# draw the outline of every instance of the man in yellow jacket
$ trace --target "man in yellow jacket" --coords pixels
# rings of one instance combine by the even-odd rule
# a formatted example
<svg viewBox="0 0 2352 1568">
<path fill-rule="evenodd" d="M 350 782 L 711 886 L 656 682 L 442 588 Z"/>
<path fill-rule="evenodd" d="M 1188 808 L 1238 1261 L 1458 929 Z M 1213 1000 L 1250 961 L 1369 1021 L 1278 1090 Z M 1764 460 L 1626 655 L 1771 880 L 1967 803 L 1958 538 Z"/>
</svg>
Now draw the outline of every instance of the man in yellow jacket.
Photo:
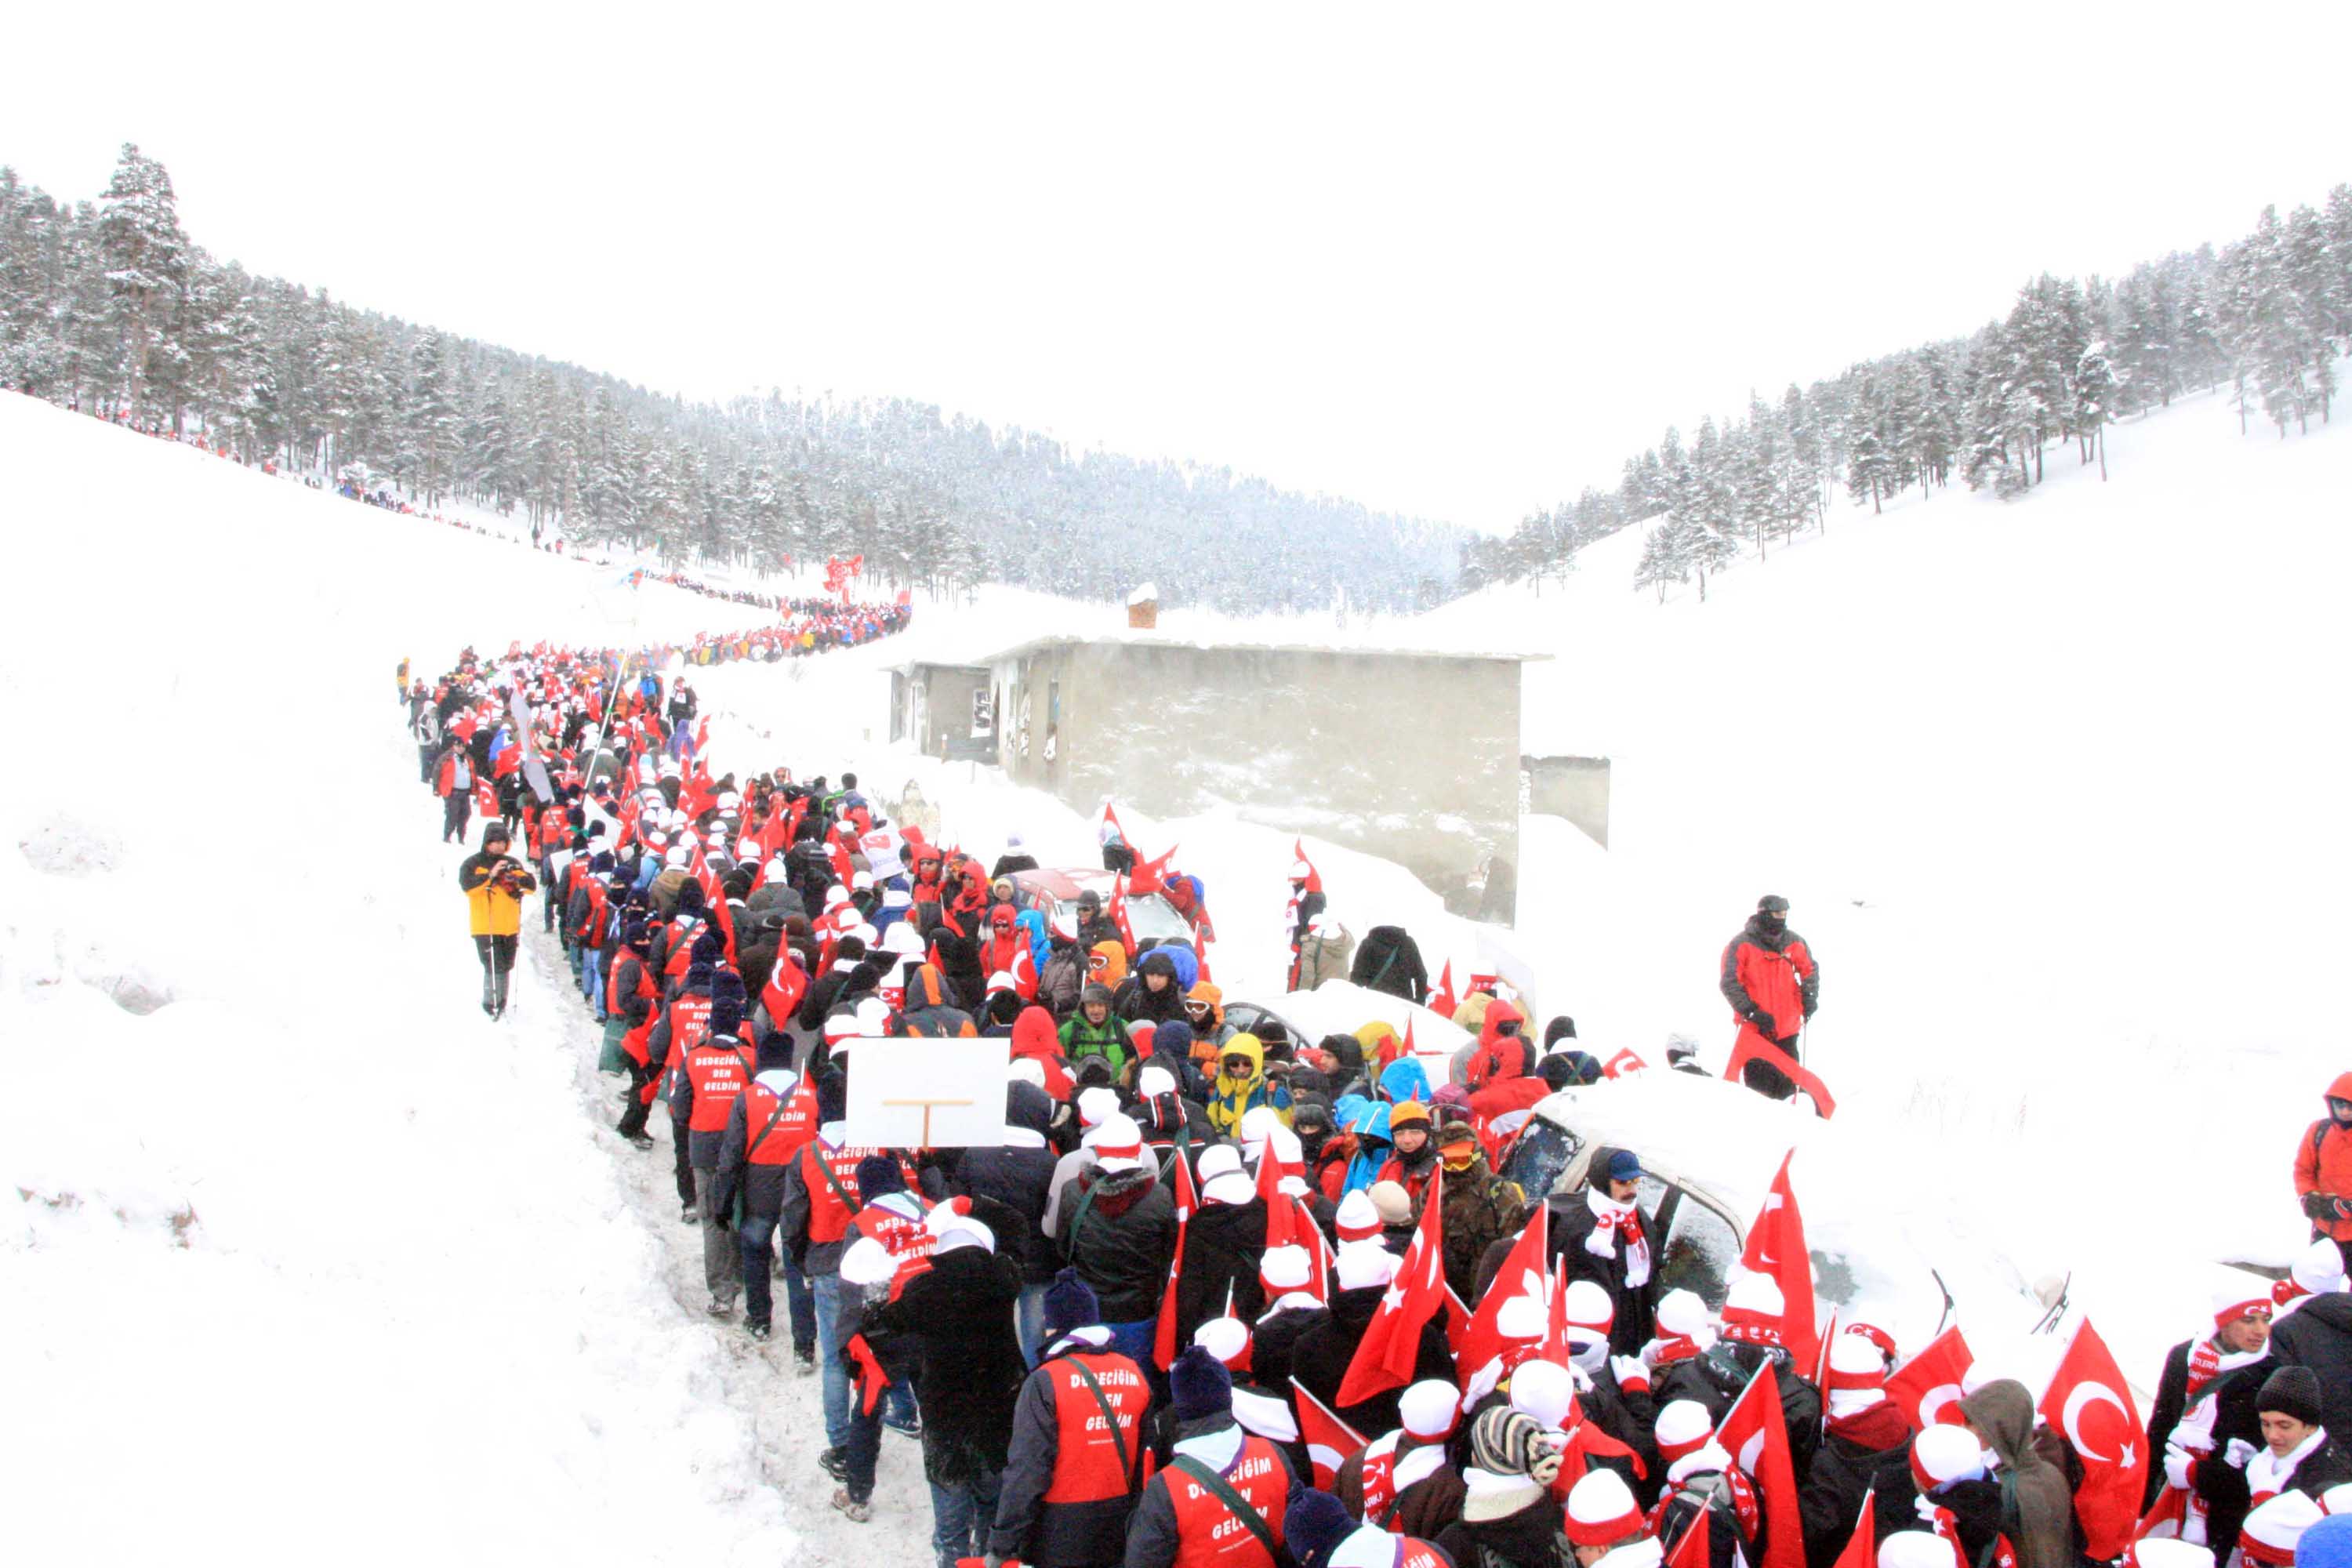
<svg viewBox="0 0 2352 1568">
<path fill-rule="evenodd" d="M 509 978 L 517 950 L 521 898 L 538 887 L 527 866 L 508 853 L 512 839 L 504 823 L 494 819 L 484 826 L 480 849 L 461 864 L 458 881 L 469 902 L 470 928 L 484 971 L 482 1009 L 494 1019 L 501 1016 L 507 1001 Z"/>
</svg>

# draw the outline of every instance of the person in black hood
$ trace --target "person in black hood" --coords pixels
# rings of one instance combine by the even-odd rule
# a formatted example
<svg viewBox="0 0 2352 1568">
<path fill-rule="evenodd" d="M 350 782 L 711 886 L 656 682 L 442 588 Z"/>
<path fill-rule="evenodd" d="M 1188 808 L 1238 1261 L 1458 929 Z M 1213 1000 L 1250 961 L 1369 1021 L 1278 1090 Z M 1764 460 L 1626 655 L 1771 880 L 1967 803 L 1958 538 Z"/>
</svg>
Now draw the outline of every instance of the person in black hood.
<svg viewBox="0 0 2352 1568">
<path fill-rule="evenodd" d="M 794 1016 L 794 1023 L 804 1031 L 817 1031 L 845 988 L 845 978 L 867 957 L 864 940 L 853 934 L 841 937 L 837 944 L 833 964 L 824 973 L 814 975 L 806 995 Z"/>
<path fill-rule="evenodd" d="M 1370 1247 L 1342 1247 L 1327 1319 L 1308 1324 L 1298 1336 L 1291 1351 L 1290 1381 L 1305 1387 L 1356 1430 L 1385 1433 L 1399 1427 L 1401 1390 L 1393 1388 L 1352 1405 L 1341 1405 L 1337 1396 L 1349 1367 L 1388 1289 L 1388 1271 Z M 1441 1318 L 1424 1325 L 1416 1352 L 1412 1381 L 1432 1378 L 1452 1380 L 1454 1372 Z"/>
<path fill-rule="evenodd" d="M 1765 895 L 1739 933 L 1725 948 L 1720 962 L 1719 989 L 1740 1023 L 1733 1057 L 1741 1063 L 1741 1081 L 1771 1099 L 1793 1098 L 1797 1086 L 1777 1061 L 1797 1061 L 1801 1030 L 1819 1005 L 1820 972 L 1805 941 L 1788 927 L 1789 900 L 1777 895 Z"/>
<path fill-rule="evenodd" d="M 931 933 L 930 961 L 939 967 L 943 980 L 954 994 L 953 1005 L 967 1012 L 977 1014 L 984 1006 L 987 996 L 986 977 L 981 970 L 976 942 L 943 923 Z"/>
<path fill-rule="evenodd" d="M 1113 1012 L 1129 1022 L 1148 1021 L 1155 1024 L 1185 1021 L 1184 1000 L 1175 962 L 1157 948 L 1142 956 L 1134 971 L 1122 981 L 1113 994 Z"/>
<path fill-rule="evenodd" d="M 1047 1142 L 1055 1104 L 1040 1088 L 1016 1080 L 1007 1085 L 1004 1141 L 1000 1147 L 974 1146 L 958 1152 L 950 1175 L 952 1191 L 976 1199 L 988 1198 L 1021 1218 L 1017 1231 L 1003 1222 L 997 1225 L 997 1253 L 1018 1260 L 1024 1283 L 1015 1316 L 1021 1349 L 1033 1365 L 1042 1345 L 1045 1297 L 1059 1265 L 1055 1247 L 1043 1233 L 1043 1219 L 1057 1158 Z"/>
<path fill-rule="evenodd" d="M 1559 1015 L 1550 1019 L 1547 1026 L 1543 1038 L 1543 1048 L 1547 1053 L 1561 1040 L 1573 1040 L 1579 1037 L 1574 1018 L 1566 1015 Z"/>
</svg>

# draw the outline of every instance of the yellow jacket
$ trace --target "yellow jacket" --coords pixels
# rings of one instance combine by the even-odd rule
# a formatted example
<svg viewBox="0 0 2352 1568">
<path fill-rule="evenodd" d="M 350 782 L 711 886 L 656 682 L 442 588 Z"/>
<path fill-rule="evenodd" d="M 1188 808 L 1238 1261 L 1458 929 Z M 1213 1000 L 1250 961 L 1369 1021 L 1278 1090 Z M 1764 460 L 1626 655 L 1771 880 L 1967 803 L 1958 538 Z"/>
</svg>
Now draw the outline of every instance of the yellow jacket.
<svg viewBox="0 0 2352 1568">
<path fill-rule="evenodd" d="M 492 879 L 492 870 L 501 858 L 478 851 L 461 864 L 459 879 L 469 903 L 470 929 L 472 935 L 516 936 L 520 928 L 520 896 L 536 889 L 535 879 L 518 862 L 510 893 Z"/>
</svg>

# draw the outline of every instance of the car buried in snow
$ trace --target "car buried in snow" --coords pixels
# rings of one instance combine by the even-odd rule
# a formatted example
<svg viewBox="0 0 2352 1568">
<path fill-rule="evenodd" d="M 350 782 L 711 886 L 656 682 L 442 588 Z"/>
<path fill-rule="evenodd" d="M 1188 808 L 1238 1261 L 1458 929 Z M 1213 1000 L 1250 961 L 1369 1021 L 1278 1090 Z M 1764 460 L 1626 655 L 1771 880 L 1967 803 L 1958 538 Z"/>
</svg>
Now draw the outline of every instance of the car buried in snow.
<svg viewBox="0 0 2352 1568">
<path fill-rule="evenodd" d="M 1076 901 L 1084 892 L 1094 891 L 1108 913 L 1116 882 L 1114 873 L 1097 868 L 1026 869 L 1010 874 L 1015 905 L 1024 910 L 1035 910 L 1045 917 L 1048 929 L 1074 934 L 1080 926 Z M 1139 954 L 1163 942 L 1193 942 L 1192 929 L 1177 910 L 1159 893 L 1129 893 L 1122 905 Z"/>
<path fill-rule="evenodd" d="M 1415 1057 L 1423 1062 L 1433 1086 L 1450 1081 L 1452 1058 L 1475 1042 L 1474 1037 L 1436 1012 L 1389 993 L 1334 978 L 1311 991 L 1293 991 L 1267 1004 L 1244 998 L 1226 1001 L 1223 1018 L 1228 1025 L 1269 1040 L 1309 1044 L 1333 1034 L 1354 1035 L 1361 1026 L 1375 1021 L 1386 1023 L 1402 1037 L 1410 1026 Z"/>
</svg>

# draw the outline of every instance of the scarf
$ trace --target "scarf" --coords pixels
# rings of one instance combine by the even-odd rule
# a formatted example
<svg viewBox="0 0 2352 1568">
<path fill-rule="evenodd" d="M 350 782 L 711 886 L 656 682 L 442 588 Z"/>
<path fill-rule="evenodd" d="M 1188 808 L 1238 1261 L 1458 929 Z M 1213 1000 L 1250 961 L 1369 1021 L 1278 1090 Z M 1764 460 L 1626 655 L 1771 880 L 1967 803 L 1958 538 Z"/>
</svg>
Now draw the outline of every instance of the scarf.
<svg viewBox="0 0 2352 1568">
<path fill-rule="evenodd" d="M 2226 1352 L 2221 1350 L 2216 1338 L 2210 1336 L 2198 1342 L 2192 1349 L 2188 1361 L 2186 1398 L 2191 1408 L 2196 1405 L 2206 1388 L 2219 1376 L 2253 1363 L 2268 1354 L 2268 1346 L 2249 1352 Z M 2210 1426 L 2209 1421 L 2197 1424 Z"/>
<path fill-rule="evenodd" d="M 1585 1242 L 1587 1250 L 1601 1258 L 1615 1256 L 1615 1239 L 1622 1237 L 1626 1288 L 1638 1289 L 1648 1282 L 1651 1273 L 1651 1256 L 1637 1203 L 1631 1200 L 1621 1203 L 1595 1188 L 1587 1188 L 1587 1205 L 1597 1220 L 1594 1230 Z"/>
<path fill-rule="evenodd" d="M 2249 1511 L 2261 1506 L 2291 1485 L 2295 1471 L 2302 1461 L 2329 1440 L 2326 1427 L 2317 1427 L 2303 1442 L 2282 1457 L 2264 1446 L 2247 1464 L 2245 1477 L 2250 1495 Z"/>
</svg>

